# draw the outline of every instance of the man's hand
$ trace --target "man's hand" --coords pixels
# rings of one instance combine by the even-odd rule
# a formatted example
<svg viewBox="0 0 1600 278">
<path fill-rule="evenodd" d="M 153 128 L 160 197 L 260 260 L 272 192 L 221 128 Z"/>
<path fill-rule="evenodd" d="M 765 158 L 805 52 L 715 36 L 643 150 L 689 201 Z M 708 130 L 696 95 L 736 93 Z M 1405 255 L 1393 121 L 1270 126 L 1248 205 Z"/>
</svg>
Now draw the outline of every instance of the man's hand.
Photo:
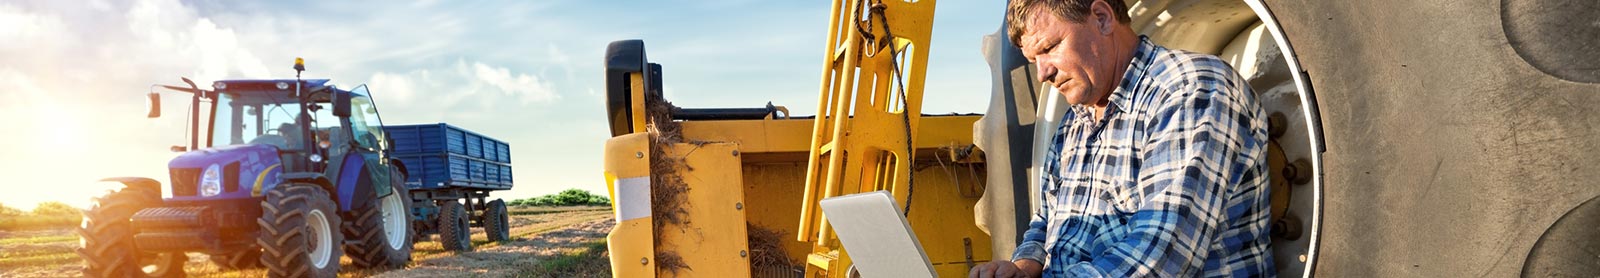
<svg viewBox="0 0 1600 278">
<path fill-rule="evenodd" d="M 1040 277 L 1042 272 L 1042 264 L 1036 261 L 1029 259 L 1023 259 L 1014 262 L 1006 261 L 993 261 L 974 267 L 969 274 L 969 278 L 1001 278 L 1024 277 Z"/>
</svg>

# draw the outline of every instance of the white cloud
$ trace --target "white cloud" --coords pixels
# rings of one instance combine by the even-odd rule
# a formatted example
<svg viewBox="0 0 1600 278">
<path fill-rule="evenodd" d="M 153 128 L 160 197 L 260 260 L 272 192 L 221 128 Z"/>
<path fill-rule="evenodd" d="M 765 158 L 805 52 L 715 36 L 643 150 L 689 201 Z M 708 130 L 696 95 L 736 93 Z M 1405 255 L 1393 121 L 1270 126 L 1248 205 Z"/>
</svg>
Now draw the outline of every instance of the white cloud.
<svg viewBox="0 0 1600 278">
<path fill-rule="evenodd" d="M 403 74 L 380 72 L 374 74 L 369 80 L 370 87 L 375 88 L 381 88 L 383 96 L 383 101 L 387 102 L 408 103 L 412 103 L 415 97 L 418 93 L 417 89 L 418 83 L 413 81 L 413 79 L 419 79 L 426 83 L 431 83 L 431 73 L 427 70 L 420 70 L 411 74 Z"/>
<path fill-rule="evenodd" d="M 515 71 L 511 68 L 478 61 L 460 59 L 446 67 L 421 68 L 404 71 L 374 73 L 367 80 L 374 95 L 388 112 L 386 119 L 393 118 L 403 123 L 515 117 L 527 116 L 520 112 L 526 107 L 554 103 L 562 98 L 552 83 L 538 75 Z"/>
<path fill-rule="evenodd" d="M 48 49 L 66 43 L 64 34 L 65 28 L 64 24 L 60 18 L 52 15 L 34 14 L 8 4 L 0 4 L 0 41 L 8 42 L 0 45 L 0 52 L 23 51 L 30 49 Z"/>
<path fill-rule="evenodd" d="M 201 17 L 192 9 L 172 0 L 149 0 L 136 3 L 127 14 L 129 30 L 135 41 L 144 43 L 144 51 L 175 59 L 171 62 L 190 62 L 196 68 L 190 77 L 201 82 L 237 77 L 258 78 L 270 77 L 270 72 L 251 50 L 243 47 L 233 29 L 221 27 L 210 19 Z"/>
<path fill-rule="evenodd" d="M 474 62 L 473 66 L 476 77 L 479 81 L 498 89 L 501 93 L 515 97 L 523 104 L 552 101 L 559 98 L 548 82 L 542 81 L 536 76 L 525 74 L 512 74 L 508 68 L 490 66 L 479 62 Z"/>
<path fill-rule="evenodd" d="M 575 65 L 570 55 L 563 51 L 556 45 L 554 43 L 550 43 L 548 47 L 548 53 L 551 63 L 561 68 L 563 72 L 566 82 L 571 83 L 577 83 Z"/>
</svg>

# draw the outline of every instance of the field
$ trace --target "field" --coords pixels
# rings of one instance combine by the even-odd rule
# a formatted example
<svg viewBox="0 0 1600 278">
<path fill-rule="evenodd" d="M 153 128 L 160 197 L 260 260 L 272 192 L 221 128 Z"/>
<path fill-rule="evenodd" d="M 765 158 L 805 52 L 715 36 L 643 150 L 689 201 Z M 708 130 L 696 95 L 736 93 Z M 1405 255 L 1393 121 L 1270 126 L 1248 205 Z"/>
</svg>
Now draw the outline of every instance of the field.
<svg viewBox="0 0 1600 278">
<path fill-rule="evenodd" d="M 383 271 L 357 270 L 346 267 L 340 277 L 610 277 L 604 238 L 613 225 L 609 209 L 604 207 L 519 208 L 513 207 L 511 219 L 513 240 L 506 243 L 488 242 L 480 229 L 475 228 L 473 237 L 474 251 L 462 253 L 445 252 L 437 241 L 418 242 L 414 247 L 413 262 L 406 269 Z M 0 231 L 0 277 L 79 277 L 82 263 L 73 250 L 78 244 L 77 236 L 70 227 L 38 230 Z M 190 259 L 185 268 L 190 277 L 262 277 L 266 274 L 260 270 L 224 271 L 209 263 L 205 253 L 189 253 Z"/>
</svg>

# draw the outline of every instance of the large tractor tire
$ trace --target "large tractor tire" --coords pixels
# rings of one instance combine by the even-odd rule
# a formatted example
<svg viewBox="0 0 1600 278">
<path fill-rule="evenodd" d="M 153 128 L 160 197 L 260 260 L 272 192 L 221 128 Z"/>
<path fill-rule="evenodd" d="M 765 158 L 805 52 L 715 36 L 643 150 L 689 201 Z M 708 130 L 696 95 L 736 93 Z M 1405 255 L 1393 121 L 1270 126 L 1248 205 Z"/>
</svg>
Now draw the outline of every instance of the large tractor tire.
<svg viewBox="0 0 1600 278">
<path fill-rule="evenodd" d="M 260 234 L 257 243 L 262 248 L 261 263 L 268 268 L 267 277 L 335 277 L 340 269 L 339 260 L 343 254 L 340 245 L 345 241 L 337 227 L 342 223 L 337 211 L 337 207 L 327 192 L 320 187 L 310 184 L 285 184 L 266 192 L 266 198 L 262 203 L 262 215 L 258 220 Z"/>
<path fill-rule="evenodd" d="M 76 251 L 85 262 L 84 277 L 185 277 L 183 266 L 188 258 L 184 253 L 148 253 L 137 251 L 132 240 L 134 232 L 129 221 L 130 217 L 141 209 L 158 206 L 161 202 L 159 188 L 139 187 L 127 187 L 95 199 L 91 209 L 84 212 L 82 224 L 77 230 L 80 236 L 80 247 Z"/>
<path fill-rule="evenodd" d="M 488 240 L 496 242 L 506 242 L 510 240 L 509 229 L 509 215 L 504 201 L 499 199 L 488 202 L 482 221 L 484 229 Z"/>
<path fill-rule="evenodd" d="M 441 207 L 441 211 L 438 218 L 439 240 L 445 250 L 449 251 L 464 252 L 473 250 L 470 240 L 469 216 L 463 205 L 456 201 L 446 201 Z"/>
<path fill-rule="evenodd" d="M 260 249 L 246 249 L 224 254 L 219 254 L 211 255 L 209 260 L 220 267 L 221 269 L 228 270 L 254 269 L 262 267 L 260 258 L 262 253 Z"/>
<path fill-rule="evenodd" d="M 410 202 L 409 193 L 403 185 L 403 179 L 399 172 L 391 170 L 391 181 L 389 185 L 393 190 L 391 194 L 383 197 L 371 196 L 364 196 L 365 200 L 356 200 L 368 205 L 351 213 L 356 218 L 343 228 L 344 237 L 354 239 L 359 243 L 345 246 L 345 253 L 350 256 L 354 265 L 360 268 L 372 268 L 383 269 L 403 267 L 411 261 L 412 243 L 410 220 Z"/>
<path fill-rule="evenodd" d="M 1305 230 L 1312 235 L 1321 234 L 1314 274 L 1329 277 L 1416 276 L 1445 277 L 1600 277 L 1600 241 L 1593 222 L 1583 229 L 1565 229 L 1586 201 L 1600 197 L 1600 143 L 1600 55 L 1595 55 L 1600 37 L 1600 10 L 1594 1 L 1486 0 L 1351 1 L 1265 0 L 1283 27 L 1316 93 L 1326 134 L 1324 173 L 1326 203 L 1321 228 Z M 1548 254 L 1586 254 L 1556 259 L 1557 265 L 1538 257 Z"/>
</svg>

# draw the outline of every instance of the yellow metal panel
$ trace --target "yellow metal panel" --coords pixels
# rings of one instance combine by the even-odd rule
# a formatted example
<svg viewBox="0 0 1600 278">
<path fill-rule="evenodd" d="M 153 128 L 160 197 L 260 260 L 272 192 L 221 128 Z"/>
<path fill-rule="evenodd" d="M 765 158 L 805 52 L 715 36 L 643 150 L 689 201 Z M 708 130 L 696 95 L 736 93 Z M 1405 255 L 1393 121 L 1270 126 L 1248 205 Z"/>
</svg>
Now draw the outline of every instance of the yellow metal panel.
<svg viewBox="0 0 1600 278">
<path fill-rule="evenodd" d="M 784 138 L 808 138 L 804 127 L 810 125 L 811 119 L 766 120 L 681 121 L 685 138 L 690 140 L 740 142 L 740 150 L 744 159 L 744 185 L 748 222 L 756 226 L 777 231 L 786 236 L 783 246 L 794 262 L 804 262 L 813 250 L 811 244 L 794 240 L 801 207 L 806 157 L 797 155 L 767 156 L 765 161 L 753 162 L 749 159 L 765 153 L 800 153 L 810 144 Z M 989 237 L 977 228 L 972 219 L 972 208 L 977 200 L 975 195 L 962 193 L 962 188 L 979 187 L 984 170 L 959 165 L 976 165 L 971 163 L 956 164 L 948 158 L 951 151 L 945 148 L 969 146 L 971 142 L 970 126 L 979 116 L 953 115 L 923 116 L 923 125 L 919 126 L 918 163 L 934 166 L 916 172 L 916 185 L 911 220 L 915 231 L 926 246 L 932 260 L 941 263 L 960 263 L 964 268 L 966 257 L 963 238 L 971 238 L 976 261 L 988 261 Z M 942 165 L 935 155 L 943 155 Z"/>
<path fill-rule="evenodd" d="M 604 171 L 618 177 L 626 178 L 646 176 L 650 175 L 649 162 L 649 153 L 648 149 L 650 141 L 648 134 L 640 133 L 636 133 L 613 137 L 607 140 L 605 147 Z"/>
<path fill-rule="evenodd" d="M 687 213 L 686 226 L 668 225 L 661 229 L 661 248 L 677 253 L 688 267 L 677 272 L 662 270 L 657 275 L 664 276 L 682 275 L 688 277 L 749 277 L 750 273 L 744 205 L 742 175 L 737 144 L 727 143 L 681 144 L 672 144 L 666 153 L 671 156 L 681 157 L 687 166 L 678 172 L 689 189 L 684 194 L 682 207 Z"/>
<path fill-rule="evenodd" d="M 805 169 L 804 156 L 791 156 L 791 161 L 786 162 L 744 163 L 743 170 L 745 208 L 747 221 L 753 226 L 777 232 L 781 235 L 775 239 L 779 242 L 792 263 L 803 263 L 807 254 L 811 252 L 810 245 L 804 242 L 793 240 L 797 230 L 795 224 L 799 221 L 800 202 L 804 179 Z M 746 151 L 742 156 L 749 156 Z"/>
<path fill-rule="evenodd" d="M 809 119 L 765 119 L 763 120 L 729 120 L 707 121 L 685 121 L 680 123 L 683 137 L 695 140 L 738 143 L 742 152 L 749 153 L 794 152 L 806 152 L 809 142 L 809 130 L 813 121 Z"/>
<path fill-rule="evenodd" d="M 646 119 L 647 115 L 645 101 L 646 90 L 644 82 L 646 77 L 642 72 L 629 73 L 629 80 L 631 88 L 630 93 L 630 97 L 632 110 L 632 122 L 633 132 L 638 133 L 645 133 L 647 124 Z M 650 67 L 646 64 L 646 68 Z"/>
<path fill-rule="evenodd" d="M 650 174 L 648 148 L 650 141 L 647 133 L 633 133 L 608 139 L 605 147 L 604 172 L 613 210 L 617 216 L 617 224 L 607 236 L 607 241 L 611 262 L 612 271 L 616 277 L 655 277 L 653 233 L 653 220 L 646 209 L 644 217 L 628 219 L 623 219 L 624 206 L 643 206 L 648 209 L 650 205 L 649 196 L 635 196 L 627 194 L 618 194 L 618 182 L 622 180 L 647 180 Z M 648 187 L 648 181 L 643 185 Z"/>
<path fill-rule="evenodd" d="M 689 140 L 739 143 L 741 152 L 748 153 L 776 153 L 797 152 L 804 153 L 810 151 L 810 128 L 813 124 L 813 119 L 769 119 L 761 120 L 685 121 L 680 123 L 683 137 Z M 916 149 L 940 148 L 954 146 L 966 146 L 972 144 L 971 127 L 982 115 L 924 115 L 917 129 Z M 902 127 L 896 126 L 892 128 L 899 134 Z"/>
<path fill-rule="evenodd" d="M 973 210 L 978 198 L 964 196 L 958 183 L 980 183 L 987 179 L 982 168 L 971 168 L 946 161 L 943 165 L 938 164 L 915 172 L 915 183 L 908 220 L 920 243 L 938 272 L 945 277 L 965 277 L 968 249 L 974 262 L 983 262 L 991 259 L 991 237 L 976 226 Z M 946 271 L 953 268 L 938 266 L 946 264 L 961 265 L 960 275 Z"/>
<path fill-rule="evenodd" d="M 656 277 L 656 269 L 653 262 L 654 253 L 651 232 L 652 218 L 647 217 L 632 220 L 619 222 L 607 236 L 607 241 L 611 267 L 614 277 Z"/>
</svg>

